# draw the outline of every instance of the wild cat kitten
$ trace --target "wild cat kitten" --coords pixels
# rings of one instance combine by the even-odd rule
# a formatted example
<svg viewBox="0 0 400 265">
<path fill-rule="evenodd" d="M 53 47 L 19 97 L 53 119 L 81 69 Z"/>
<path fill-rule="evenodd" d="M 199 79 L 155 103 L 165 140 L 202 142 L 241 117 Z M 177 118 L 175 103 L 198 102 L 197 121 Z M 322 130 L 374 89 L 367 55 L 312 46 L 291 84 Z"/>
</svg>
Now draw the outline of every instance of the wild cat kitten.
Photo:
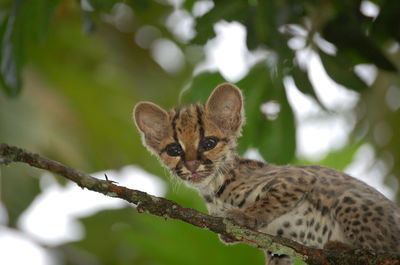
<svg viewBox="0 0 400 265">
<path fill-rule="evenodd" d="M 310 247 L 322 248 L 338 244 L 342 244 L 357 248 L 367 248 L 378 251 L 400 252 L 400 208 L 370 186 L 341 172 L 318 166 L 297 166 L 291 165 L 279 166 L 239 157 L 236 151 L 237 142 L 244 120 L 243 99 L 241 91 L 233 85 L 226 83 L 216 87 L 205 104 L 195 104 L 177 108 L 167 111 L 150 102 L 139 102 L 134 109 L 134 119 L 143 139 L 144 144 L 150 151 L 158 156 L 165 167 L 190 186 L 198 190 L 205 201 L 210 214 L 228 218 L 241 225 L 270 234 L 288 238 Z M 279 265 L 276 259 L 269 257 L 266 259 Z"/>
</svg>

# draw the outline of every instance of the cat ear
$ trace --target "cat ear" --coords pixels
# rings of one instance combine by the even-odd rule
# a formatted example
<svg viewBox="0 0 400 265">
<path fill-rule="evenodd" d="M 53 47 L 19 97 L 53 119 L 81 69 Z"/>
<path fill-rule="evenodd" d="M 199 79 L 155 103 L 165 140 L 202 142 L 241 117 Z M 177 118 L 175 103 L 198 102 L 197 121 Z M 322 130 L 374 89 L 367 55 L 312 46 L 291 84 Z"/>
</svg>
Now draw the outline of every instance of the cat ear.
<svg viewBox="0 0 400 265">
<path fill-rule="evenodd" d="M 214 89 L 208 100 L 206 104 L 207 114 L 210 119 L 220 128 L 223 130 L 233 132 L 238 135 L 240 134 L 240 130 L 244 119 L 243 108 L 243 97 L 240 89 L 233 85 L 228 83 L 223 83 Z"/>
<path fill-rule="evenodd" d="M 150 102 L 139 102 L 134 108 L 133 113 L 133 117 L 137 127 L 141 133 L 146 144 L 155 149 L 159 147 L 160 142 L 166 137 L 168 129 L 168 119 L 169 121 L 168 113 L 163 109 L 157 105 Z"/>
</svg>

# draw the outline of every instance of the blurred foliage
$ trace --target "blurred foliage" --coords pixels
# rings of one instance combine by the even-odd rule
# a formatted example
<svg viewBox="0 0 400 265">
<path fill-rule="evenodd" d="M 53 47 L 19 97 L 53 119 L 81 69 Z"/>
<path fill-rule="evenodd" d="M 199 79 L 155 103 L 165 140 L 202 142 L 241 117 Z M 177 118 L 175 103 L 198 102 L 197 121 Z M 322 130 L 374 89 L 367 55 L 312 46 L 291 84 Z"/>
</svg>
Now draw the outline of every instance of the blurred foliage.
<svg viewBox="0 0 400 265">
<path fill-rule="evenodd" d="M 134 104 L 141 100 L 153 101 L 167 109 L 180 103 L 204 101 L 215 86 L 226 79 L 218 72 L 197 72 L 197 67 L 204 59 L 204 46 L 217 35 L 213 26 L 220 21 L 239 22 L 245 27 L 247 48 L 251 51 L 268 51 L 268 56 L 252 66 L 247 75 L 236 83 L 245 93 L 247 124 L 240 139 L 239 152 L 244 153 L 250 148 L 256 149 L 268 161 L 281 164 L 290 163 L 316 163 L 343 170 L 353 159 L 360 147 L 367 143 L 375 147 L 374 162 L 383 162 L 386 168 L 382 172 L 389 184 L 397 191 L 393 181 L 400 176 L 400 80 L 398 70 L 400 66 L 400 0 L 348 1 L 325 0 L 277 1 L 238 0 L 200 1 L 188 0 L 176 5 L 166 1 L 128 0 L 91 0 L 73 1 L 51 0 L 10 0 L 0 2 L 0 141 L 21 146 L 87 172 L 116 168 L 132 163 L 138 164 L 148 171 L 163 178 L 167 178 L 156 158 L 151 156 L 143 147 L 131 120 L 131 111 Z M 181 222 L 137 214 L 130 207 L 122 210 L 105 211 L 81 220 L 86 230 L 86 236 L 83 240 L 51 248 L 57 253 L 60 264 L 262 264 L 261 252 L 244 245 L 223 246 L 212 233 L 194 228 Z M 283 83 L 290 76 L 299 90 L 320 105 L 324 117 L 339 114 L 346 117 L 356 117 L 355 125 L 346 145 L 337 147 L 319 161 L 309 161 L 296 155 L 297 123 Z M 40 173 L 25 166 L 1 167 L 1 200 L 7 211 L 9 220 L 8 225 L 17 229 L 18 218 L 41 191 L 39 184 Z M 323 103 L 306 67 L 298 57 L 301 51 L 316 52 L 330 78 L 347 89 L 359 93 L 358 104 L 345 112 L 330 108 Z M 194 191 L 181 186 L 177 192 L 169 181 L 169 191 L 167 197 L 189 207 L 205 210 L 203 203 Z M 171 45 L 183 55 L 181 65 L 174 70 L 157 63 L 157 48 L 160 43 Z M 375 67 L 378 75 L 370 84 L 356 72 L 357 67 L 366 64 Z M 175 28 L 183 25 L 184 16 L 194 22 L 194 36 L 182 37 Z M 274 104 L 280 108 L 276 116 L 269 116 L 259 107 L 266 103 Z M 200 5 L 213 7 L 204 14 L 195 16 Z M 378 14 L 368 15 L 365 6 Z M 294 39 L 301 44 L 291 44 Z M 178 57 L 169 60 L 179 61 Z"/>
</svg>

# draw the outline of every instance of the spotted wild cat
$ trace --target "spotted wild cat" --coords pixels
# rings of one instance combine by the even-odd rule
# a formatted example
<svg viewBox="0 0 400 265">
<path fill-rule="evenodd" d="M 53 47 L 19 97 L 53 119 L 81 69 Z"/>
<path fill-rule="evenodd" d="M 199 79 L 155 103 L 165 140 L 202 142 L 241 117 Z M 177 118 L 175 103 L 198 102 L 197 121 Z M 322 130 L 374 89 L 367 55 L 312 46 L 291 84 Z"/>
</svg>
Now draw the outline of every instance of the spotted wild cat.
<svg viewBox="0 0 400 265">
<path fill-rule="evenodd" d="M 167 111 L 150 102 L 139 102 L 134 109 L 134 119 L 143 139 L 144 145 L 153 153 L 159 157 L 164 166 L 190 186 L 198 190 L 205 201 L 210 214 L 228 218 L 241 225 L 270 234 L 288 238 L 310 247 L 323 248 L 337 244 L 343 244 L 357 248 L 367 248 L 377 251 L 400 252 L 400 208 L 370 186 L 341 172 L 320 166 L 299 166 L 291 165 L 279 166 L 239 157 L 236 151 L 237 143 L 244 120 L 244 105 L 241 91 L 233 85 L 224 82 L 214 90 L 205 104 L 194 104 L 177 108 Z M 275 257 L 267 257 L 267 262 Z M 280 263 L 276 259 L 274 264 Z"/>
</svg>

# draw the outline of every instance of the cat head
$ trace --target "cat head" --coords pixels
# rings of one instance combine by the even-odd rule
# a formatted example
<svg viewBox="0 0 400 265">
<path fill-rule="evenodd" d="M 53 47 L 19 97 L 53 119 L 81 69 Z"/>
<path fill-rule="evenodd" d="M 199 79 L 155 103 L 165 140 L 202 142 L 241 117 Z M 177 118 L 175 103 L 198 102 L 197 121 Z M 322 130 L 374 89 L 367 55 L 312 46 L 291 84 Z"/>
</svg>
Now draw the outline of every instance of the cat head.
<svg viewBox="0 0 400 265">
<path fill-rule="evenodd" d="M 225 83 L 215 88 L 205 104 L 194 104 L 184 107 L 180 107 L 167 111 L 152 102 L 140 102 L 134 107 L 133 117 L 137 127 L 142 136 L 144 145 L 153 153 L 157 155 L 165 167 L 192 187 L 199 188 L 205 187 L 211 180 L 217 174 L 225 171 L 232 160 L 236 157 L 236 138 L 240 136 L 241 128 L 244 122 L 243 99 L 241 91 L 233 85 Z"/>
</svg>

